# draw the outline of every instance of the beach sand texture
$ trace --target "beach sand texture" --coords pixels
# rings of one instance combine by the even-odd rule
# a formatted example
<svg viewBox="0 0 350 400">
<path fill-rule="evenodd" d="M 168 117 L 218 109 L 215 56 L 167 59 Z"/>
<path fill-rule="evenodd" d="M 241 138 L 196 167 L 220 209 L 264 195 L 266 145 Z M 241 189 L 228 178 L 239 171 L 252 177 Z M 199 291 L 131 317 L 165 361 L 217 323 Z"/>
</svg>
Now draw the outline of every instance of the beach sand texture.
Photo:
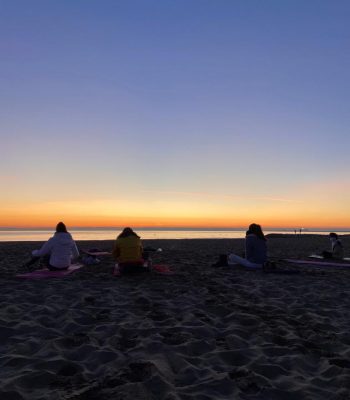
<svg viewBox="0 0 350 400">
<path fill-rule="evenodd" d="M 302 400 L 307 399 L 324 399 L 345 400 L 350 398 L 350 270 L 279 264 L 283 268 L 299 269 L 301 273 L 296 275 L 266 274 L 260 271 L 248 271 L 241 268 L 212 268 L 218 254 L 230 251 L 242 253 L 244 240 L 170 240 L 144 241 L 145 245 L 163 248 L 163 252 L 154 254 L 154 262 L 170 265 L 176 274 L 171 276 L 147 274 L 117 278 L 112 276 L 113 260 L 107 255 L 99 265 L 87 266 L 65 278 L 35 281 L 18 279 L 14 275 L 24 271 L 21 267 L 31 250 L 38 248 L 39 242 L 0 243 L 0 264 L 1 268 L 0 291 L 1 306 L 0 311 L 0 400 L 123 399 L 209 400 L 216 399 Z M 269 238 L 269 252 L 272 259 L 303 257 L 330 247 L 326 236 L 305 237 Z M 113 241 L 97 242 L 77 242 L 80 248 L 98 247 L 110 251 Z M 350 256 L 350 237 L 343 237 L 346 256 Z"/>
</svg>

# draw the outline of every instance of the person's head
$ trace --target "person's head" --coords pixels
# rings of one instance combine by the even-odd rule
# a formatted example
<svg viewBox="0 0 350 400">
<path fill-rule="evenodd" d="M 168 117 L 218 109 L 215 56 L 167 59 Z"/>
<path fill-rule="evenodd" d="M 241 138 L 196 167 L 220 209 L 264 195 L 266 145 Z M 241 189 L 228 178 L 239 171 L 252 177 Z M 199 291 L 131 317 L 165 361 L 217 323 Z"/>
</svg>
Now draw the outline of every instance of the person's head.
<svg viewBox="0 0 350 400">
<path fill-rule="evenodd" d="M 133 236 L 140 237 L 129 227 L 125 227 L 127 228 L 124 228 L 122 232 L 119 234 L 118 238 L 123 238 L 131 236 Z"/>
<path fill-rule="evenodd" d="M 261 226 L 258 224 L 252 223 L 254 224 L 249 225 L 249 227 L 247 233 L 249 232 L 249 234 L 254 234 L 259 238 L 263 240 L 267 240 L 266 239 L 263 233 Z"/>
<path fill-rule="evenodd" d="M 56 233 L 67 233 L 67 229 L 64 223 L 63 222 L 59 222 L 56 227 Z"/>
<path fill-rule="evenodd" d="M 336 233 L 332 232 L 329 234 L 330 241 L 331 240 L 337 240 L 338 239 L 338 235 Z"/>
</svg>

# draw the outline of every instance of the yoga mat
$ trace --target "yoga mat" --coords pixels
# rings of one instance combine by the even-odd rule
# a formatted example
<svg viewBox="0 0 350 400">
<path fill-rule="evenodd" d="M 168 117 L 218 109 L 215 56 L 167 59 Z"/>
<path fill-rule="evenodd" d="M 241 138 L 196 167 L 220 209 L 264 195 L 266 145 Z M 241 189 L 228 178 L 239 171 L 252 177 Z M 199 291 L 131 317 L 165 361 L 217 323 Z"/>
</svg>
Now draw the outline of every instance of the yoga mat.
<svg viewBox="0 0 350 400">
<path fill-rule="evenodd" d="M 173 275 L 174 273 L 170 268 L 169 266 L 165 265 L 158 265 L 156 264 L 152 266 L 153 271 L 154 271 L 160 274 L 169 275 Z"/>
<path fill-rule="evenodd" d="M 324 260 L 324 257 L 320 255 L 317 255 L 313 254 L 307 257 L 313 259 L 319 259 L 317 260 L 321 259 Z M 341 258 L 343 259 L 339 259 L 339 261 L 343 260 L 344 261 L 350 261 L 350 258 Z"/>
<path fill-rule="evenodd" d="M 37 279 L 56 278 L 63 277 L 72 273 L 78 270 L 84 266 L 83 264 L 72 264 L 69 268 L 68 270 L 56 271 L 51 271 L 46 268 L 44 269 L 37 270 L 30 272 L 16 275 L 16 277 L 27 279 Z"/>
<path fill-rule="evenodd" d="M 170 268 L 169 266 L 165 265 L 160 265 L 156 264 L 152 266 L 152 272 L 156 272 L 157 274 L 166 275 L 173 275 L 174 273 Z M 113 271 L 113 275 L 118 277 L 121 276 L 122 276 L 122 274 L 119 269 L 118 271 L 115 266 Z"/>
<path fill-rule="evenodd" d="M 95 252 L 86 250 L 82 250 L 82 253 L 89 255 L 98 257 L 99 256 L 109 255 L 112 253 L 108 252 L 102 251 L 97 252 L 97 251 Z"/>
<path fill-rule="evenodd" d="M 295 259 L 285 259 L 282 261 L 284 261 L 296 264 L 310 265 L 322 267 L 350 267 L 350 263 L 332 262 L 324 261 L 326 262 L 320 261 L 301 260 Z"/>
</svg>

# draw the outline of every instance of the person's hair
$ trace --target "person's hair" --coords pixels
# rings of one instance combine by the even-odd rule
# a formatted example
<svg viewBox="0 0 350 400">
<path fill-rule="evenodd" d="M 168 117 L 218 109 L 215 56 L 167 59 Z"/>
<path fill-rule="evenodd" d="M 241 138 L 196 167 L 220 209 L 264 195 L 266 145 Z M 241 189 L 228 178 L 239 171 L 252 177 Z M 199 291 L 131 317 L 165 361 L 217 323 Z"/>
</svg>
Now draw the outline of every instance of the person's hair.
<svg viewBox="0 0 350 400">
<path fill-rule="evenodd" d="M 63 222 L 59 222 L 56 227 L 56 232 L 59 233 L 68 233 L 66 226 Z"/>
<path fill-rule="evenodd" d="M 247 233 L 248 234 L 255 234 L 258 238 L 266 241 L 266 239 L 263 233 L 261 226 L 258 224 L 253 223 L 253 224 L 250 225 L 248 230 Z"/>
<path fill-rule="evenodd" d="M 332 238 L 332 237 L 336 239 L 338 239 L 338 235 L 336 233 L 332 232 L 329 234 L 329 237 Z"/>
<path fill-rule="evenodd" d="M 124 228 L 122 232 L 118 235 L 118 238 L 123 238 L 127 237 L 132 236 L 140 237 L 129 227 L 125 227 L 127 228 Z"/>
</svg>

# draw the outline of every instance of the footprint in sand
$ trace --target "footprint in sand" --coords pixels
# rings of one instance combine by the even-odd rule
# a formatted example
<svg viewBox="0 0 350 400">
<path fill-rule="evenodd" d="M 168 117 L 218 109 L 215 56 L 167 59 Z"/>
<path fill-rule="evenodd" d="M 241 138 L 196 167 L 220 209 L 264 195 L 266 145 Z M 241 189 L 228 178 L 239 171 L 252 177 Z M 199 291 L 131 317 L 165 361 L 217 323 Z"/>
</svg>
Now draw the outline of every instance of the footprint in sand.
<svg viewBox="0 0 350 400">
<path fill-rule="evenodd" d="M 181 332 L 175 333 L 169 332 L 161 333 L 162 337 L 163 335 L 163 343 L 170 345 L 177 345 L 182 344 L 190 340 L 191 336 L 191 335 L 184 333 L 179 333 Z"/>
<path fill-rule="evenodd" d="M 111 344 L 115 349 L 123 351 L 128 350 L 133 348 L 137 345 L 138 341 L 138 336 L 134 334 L 129 334 L 131 335 L 122 336 L 118 338 L 113 338 L 110 342 Z"/>
<path fill-rule="evenodd" d="M 151 362 L 133 362 L 135 363 L 130 363 L 127 369 L 123 372 L 121 376 L 127 381 L 130 382 L 142 382 L 150 378 L 153 374 L 153 373 L 156 369 L 155 365 Z"/>
<path fill-rule="evenodd" d="M 109 310 L 105 309 L 107 310 L 102 310 L 94 316 L 97 321 L 106 321 L 110 320 L 110 310 Z"/>
<path fill-rule="evenodd" d="M 76 333 L 72 335 L 64 337 L 57 340 L 58 344 L 59 344 L 63 346 L 63 348 L 67 348 L 78 347 L 85 343 L 87 343 L 90 341 L 89 336 L 84 333 Z"/>
<path fill-rule="evenodd" d="M 160 322 L 168 319 L 171 318 L 171 315 L 164 312 L 161 312 L 153 311 L 147 315 L 148 318 L 154 321 Z"/>
<path fill-rule="evenodd" d="M 65 364 L 61 366 L 61 367 L 57 372 L 57 374 L 61 376 L 70 377 L 75 375 L 80 372 L 81 372 L 82 368 L 78 365 L 73 363 L 65 363 Z"/>
<path fill-rule="evenodd" d="M 346 359 L 338 358 L 333 358 L 335 359 L 330 359 L 329 362 L 331 365 L 335 365 L 341 368 L 343 368 L 350 369 L 350 360 Z"/>
<path fill-rule="evenodd" d="M 94 304 L 96 300 L 95 297 L 91 296 L 87 296 L 83 299 L 86 303 L 90 304 Z"/>
</svg>

